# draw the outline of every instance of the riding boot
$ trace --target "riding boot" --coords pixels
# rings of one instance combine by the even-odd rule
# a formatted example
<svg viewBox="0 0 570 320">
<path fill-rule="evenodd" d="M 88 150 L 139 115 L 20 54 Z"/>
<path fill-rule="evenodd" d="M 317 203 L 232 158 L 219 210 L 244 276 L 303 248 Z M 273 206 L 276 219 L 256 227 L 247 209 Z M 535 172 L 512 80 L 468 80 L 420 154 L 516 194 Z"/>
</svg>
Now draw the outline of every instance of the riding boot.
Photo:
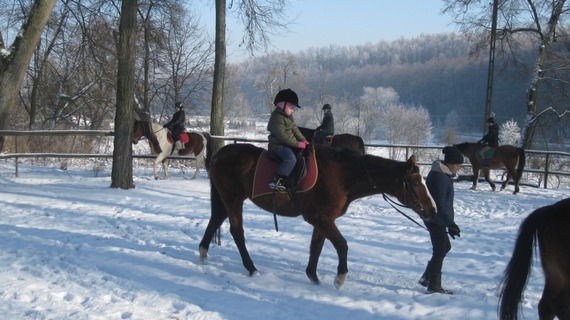
<svg viewBox="0 0 570 320">
<path fill-rule="evenodd" d="M 429 283 L 428 280 L 428 276 L 430 268 L 431 261 L 428 261 L 426 268 L 424 272 L 418 282 L 421 285 L 425 287 L 427 287 Z"/>
<path fill-rule="evenodd" d="M 432 293 L 450 294 L 451 296 L 453 293 L 453 291 L 442 288 L 441 283 L 441 272 L 434 272 L 432 269 L 428 274 L 428 284 L 427 293 L 431 294 Z"/>
<path fill-rule="evenodd" d="M 286 188 L 284 184 L 284 178 L 286 177 L 276 174 L 271 182 L 269 182 L 269 188 L 270 188 L 279 192 L 285 192 L 286 190 Z"/>
</svg>

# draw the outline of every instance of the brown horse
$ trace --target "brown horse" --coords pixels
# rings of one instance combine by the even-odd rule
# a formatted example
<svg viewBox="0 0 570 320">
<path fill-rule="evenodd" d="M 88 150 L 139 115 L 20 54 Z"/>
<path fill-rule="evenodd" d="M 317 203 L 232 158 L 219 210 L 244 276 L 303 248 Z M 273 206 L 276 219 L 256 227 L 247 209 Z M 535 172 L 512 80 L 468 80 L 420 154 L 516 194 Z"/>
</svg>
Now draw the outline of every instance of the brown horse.
<svg viewBox="0 0 570 320">
<path fill-rule="evenodd" d="M 163 175 L 164 179 L 168 179 L 168 168 L 167 163 L 169 155 L 173 154 L 181 156 L 192 155 L 196 156 L 196 169 L 192 179 L 196 178 L 199 171 L 200 167 L 208 168 L 208 154 L 211 154 L 210 135 L 206 132 L 201 133 L 195 132 L 186 132 L 189 140 L 185 143 L 183 149 L 172 152 L 173 144 L 168 138 L 168 131 L 159 124 L 135 120 L 132 138 L 132 143 L 136 145 L 142 137 L 147 137 L 152 154 L 158 154 L 154 162 L 153 170 L 154 178 L 158 180 L 157 165 L 162 162 L 163 170 Z"/>
<path fill-rule="evenodd" d="M 396 197 L 400 203 L 412 209 L 423 219 L 430 219 L 436 215 L 436 206 L 424 183 L 413 155 L 406 163 L 370 155 L 360 155 L 352 150 L 335 150 L 329 147 L 310 145 L 314 149 L 318 171 L 317 179 L 313 187 L 306 191 L 297 193 L 297 212 L 293 206 L 287 193 L 275 193 L 251 198 L 257 164 L 264 149 L 248 144 L 232 144 L 222 147 L 210 160 L 211 199 L 211 217 L 199 246 L 200 259 L 206 259 L 209 246 L 215 232 L 221 225 L 225 219 L 229 218 L 230 230 L 243 262 L 250 275 L 254 275 L 257 271 L 245 245 L 243 222 L 243 202 L 248 198 L 256 205 L 263 209 L 283 216 L 294 217 L 302 215 L 305 220 L 314 227 L 310 247 L 310 255 L 306 273 L 312 283 L 319 283 L 317 272 L 317 264 L 325 239 L 330 240 L 339 255 L 335 285 L 338 289 L 344 282 L 347 272 L 347 242 L 336 226 L 335 219 L 345 214 L 350 203 L 357 199 L 376 194 L 385 194 Z"/>
<path fill-rule="evenodd" d="M 358 152 L 363 155 L 365 154 L 365 148 L 363 139 L 359 136 L 346 133 L 338 134 L 333 136 L 332 141 L 330 146 L 335 149 L 341 149 L 345 148 L 354 150 Z M 308 128 L 302 127 L 298 127 L 301 132 L 304 136 L 309 142 L 313 142 L 314 136 L 316 130 Z"/>
<path fill-rule="evenodd" d="M 552 320 L 555 316 L 562 320 L 570 320 L 570 251 L 568 247 L 570 240 L 570 198 L 542 207 L 534 211 L 522 222 L 511 259 L 506 267 L 501 285 L 500 302 L 500 320 L 518 320 L 518 310 L 524 289 L 530 276 L 533 257 L 533 250 L 538 242 L 542 267 L 545 279 L 545 286 L 538 307 L 539 320 Z"/>
<path fill-rule="evenodd" d="M 493 156 L 490 160 L 487 167 L 482 168 L 481 161 L 477 155 L 479 149 L 481 145 L 477 143 L 471 143 L 466 142 L 454 145 L 470 160 L 473 172 L 473 184 L 471 188 L 472 190 L 476 189 L 479 176 L 479 170 L 483 169 L 485 179 L 490 185 L 493 191 L 497 188 L 490 178 L 489 173 L 489 169 L 499 169 L 506 168 L 507 172 L 507 176 L 501 186 L 501 191 L 505 189 L 510 179 L 513 179 L 515 187 L 514 194 L 518 193 L 520 189 L 519 185 L 522 175 L 526 160 L 524 149 L 509 145 L 502 145 L 497 148 L 496 149 Z"/>
</svg>

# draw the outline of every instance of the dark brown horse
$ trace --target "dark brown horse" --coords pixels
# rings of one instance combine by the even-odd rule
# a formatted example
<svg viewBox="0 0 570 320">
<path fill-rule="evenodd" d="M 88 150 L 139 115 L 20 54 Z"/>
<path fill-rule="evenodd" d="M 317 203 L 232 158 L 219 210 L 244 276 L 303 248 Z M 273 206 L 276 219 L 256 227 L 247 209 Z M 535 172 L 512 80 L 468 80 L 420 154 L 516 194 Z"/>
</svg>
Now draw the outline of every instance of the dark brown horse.
<svg viewBox="0 0 570 320">
<path fill-rule="evenodd" d="M 365 148 L 363 139 L 359 136 L 346 133 L 341 133 L 333 136 L 332 141 L 330 146 L 335 149 L 341 149 L 345 148 L 354 150 L 358 152 L 363 155 L 365 154 Z M 301 132 L 307 140 L 312 143 L 314 140 L 315 130 L 313 129 L 302 127 L 298 127 Z"/>
<path fill-rule="evenodd" d="M 542 267 L 545 279 L 545 286 L 538 307 L 539 320 L 552 320 L 555 316 L 562 320 L 570 320 L 570 251 L 568 247 L 570 243 L 570 198 L 542 207 L 534 211 L 522 222 L 511 259 L 506 267 L 501 285 L 500 302 L 500 320 L 518 320 L 518 310 L 524 289 L 530 276 L 533 257 L 533 250 L 538 242 Z"/>
<path fill-rule="evenodd" d="M 206 259 L 209 246 L 215 232 L 221 225 L 225 219 L 229 218 L 231 233 L 241 256 L 243 264 L 251 276 L 257 272 L 245 245 L 243 222 L 243 202 L 248 198 L 262 209 L 284 216 L 293 217 L 302 215 L 305 220 L 314 227 L 310 247 L 310 255 L 306 273 L 312 282 L 319 283 L 317 272 L 317 264 L 325 239 L 330 240 L 337 252 L 338 264 L 335 285 L 338 289 L 343 284 L 347 273 L 347 242 L 336 226 L 335 219 L 345 214 L 350 203 L 357 199 L 376 194 L 383 194 L 393 196 L 402 204 L 412 209 L 423 219 L 429 219 L 436 215 L 436 208 L 432 198 L 424 183 L 413 155 L 406 163 L 370 155 L 360 155 L 351 150 L 337 150 L 324 146 L 311 146 L 315 151 L 318 175 L 314 186 L 308 191 L 297 193 L 297 202 L 300 213 L 294 209 L 287 193 L 275 193 L 252 198 L 252 192 L 256 167 L 263 149 L 250 144 L 232 144 L 225 146 L 214 155 L 210 162 L 211 196 L 211 217 L 199 247 L 200 259 Z"/>
<path fill-rule="evenodd" d="M 514 194 L 518 193 L 520 189 L 519 185 L 522 175 L 526 160 L 524 149 L 509 145 L 502 145 L 497 148 L 496 149 L 493 156 L 490 160 L 487 167 L 481 168 L 481 161 L 477 154 L 481 145 L 477 143 L 471 143 L 465 142 L 455 145 L 469 160 L 471 164 L 473 172 L 473 184 L 471 188 L 472 190 L 476 189 L 479 176 L 479 170 L 483 169 L 485 179 L 489 184 L 494 192 L 496 187 L 490 178 L 489 173 L 489 169 L 499 169 L 506 168 L 507 175 L 501 186 L 501 191 L 505 189 L 509 181 L 513 178 L 515 189 Z"/>
<path fill-rule="evenodd" d="M 199 171 L 200 167 L 207 168 L 208 154 L 211 154 L 210 135 L 206 132 L 201 133 L 195 132 L 185 132 L 188 136 L 188 141 L 184 143 L 184 148 L 180 150 L 176 150 L 172 152 L 173 145 L 172 141 L 168 139 L 168 130 L 156 123 L 151 123 L 147 121 L 141 121 L 135 120 L 132 138 L 132 143 L 136 145 L 142 137 L 147 137 L 152 154 L 158 154 L 154 162 L 153 170 L 154 178 L 158 180 L 157 165 L 162 162 L 163 170 L 163 175 L 164 179 L 168 179 L 168 165 L 167 167 L 168 156 L 172 154 L 181 156 L 190 155 L 194 155 L 196 159 L 196 169 L 192 179 L 196 178 Z"/>
</svg>

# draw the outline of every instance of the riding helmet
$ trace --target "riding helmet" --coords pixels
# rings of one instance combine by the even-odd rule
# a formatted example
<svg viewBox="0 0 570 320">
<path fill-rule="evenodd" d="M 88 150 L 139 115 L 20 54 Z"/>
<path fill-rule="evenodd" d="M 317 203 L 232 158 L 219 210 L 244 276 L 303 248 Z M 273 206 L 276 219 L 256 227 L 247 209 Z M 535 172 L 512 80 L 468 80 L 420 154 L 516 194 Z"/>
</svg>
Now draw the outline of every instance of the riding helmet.
<svg viewBox="0 0 570 320">
<path fill-rule="evenodd" d="M 489 123 L 495 123 L 495 118 L 493 117 L 489 117 L 486 122 Z"/>
<path fill-rule="evenodd" d="M 322 110 L 331 110 L 331 108 L 330 104 L 324 104 L 322 108 Z"/>
<path fill-rule="evenodd" d="M 299 104 L 298 96 L 297 95 L 293 90 L 289 89 L 284 89 L 280 91 L 279 91 L 276 96 L 274 100 L 274 105 L 277 105 L 277 103 L 282 101 L 294 104 L 296 107 L 301 108 Z"/>
<path fill-rule="evenodd" d="M 183 108 L 183 106 L 182 102 L 178 101 L 175 103 L 175 108 Z"/>
</svg>

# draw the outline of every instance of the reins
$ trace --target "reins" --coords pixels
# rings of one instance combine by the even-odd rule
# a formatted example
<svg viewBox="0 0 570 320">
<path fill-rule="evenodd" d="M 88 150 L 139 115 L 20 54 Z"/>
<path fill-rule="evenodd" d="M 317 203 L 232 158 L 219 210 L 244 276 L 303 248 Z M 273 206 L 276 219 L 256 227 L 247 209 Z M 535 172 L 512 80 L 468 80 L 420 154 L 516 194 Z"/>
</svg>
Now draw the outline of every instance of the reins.
<svg viewBox="0 0 570 320">
<path fill-rule="evenodd" d="M 412 209 L 410 206 L 404 205 L 397 202 L 393 200 L 389 197 L 383 192 L 381 192 L 385 201 L 389 203 L 396 211 L 420 227 L 426 230 L 427 230 L 427 228 L 419 223 L 411 217 L 396 207 L 395 205 L 405 208 Z M 379 189 L 377 185 L 373 180 L 366 164 L 364 156 L 362 159 L 363 161 L 363 166 L 366 172 L 366 173 L 368 180 L 373 187 L 373 189 Z M 407 190 L 408 188 L 407 183 L 405 182 L 404 183 Z"/>
<path fill-rule="evenodd" d="M 427 230 L 427 228 L 419 223 L 411 217 L 400 210 L 394 206 L 394 204 L 405 208 L 411 208 L 408 206 L 406 206 L 396 202 L 390 198 L 384 193 L 382 193 L 384 200 L 390 204 L 395 210 L 408 219 L 413 222 L 420 227 L 426 230 Z"/>
</svg>

